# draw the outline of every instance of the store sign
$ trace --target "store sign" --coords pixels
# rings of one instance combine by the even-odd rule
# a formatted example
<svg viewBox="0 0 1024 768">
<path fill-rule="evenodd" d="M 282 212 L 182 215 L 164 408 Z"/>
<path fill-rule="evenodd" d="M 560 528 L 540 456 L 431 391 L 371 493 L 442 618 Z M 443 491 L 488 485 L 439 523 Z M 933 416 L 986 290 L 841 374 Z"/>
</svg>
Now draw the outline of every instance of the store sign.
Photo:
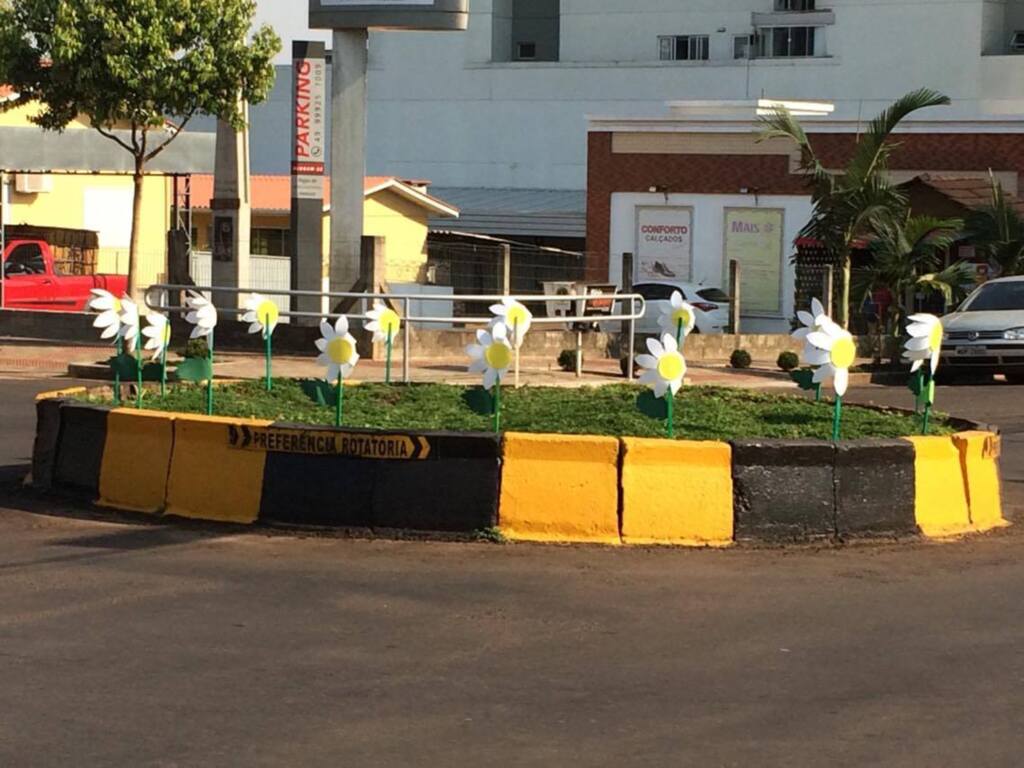
<svg viewBox="0 0 1024 768">
<path fill-rule="evenodd" d="M 741 268 L 741 314 L 781 315 L 782 310 L 783 240 L 783 211 L 775 209 L 758 209 L 737 208 L 725 210 L 725 270 L 732 259 L 738 261 Z"/>
<path fill-rule="evenodd" d="M 293 95 L 294 142 L 292 158 L 292 173 L 294 180 L 294 197 L 301 199 L 323 199 L 323 177 L 325 172 L 326 134 L 325 127 L 326 61 L 321 58 L 295 59 L 293 63 L 294 80 Z"/>
<path fill-rule="evenodd" d="M 636 212 L 637 227 L 636 248 L 637 280 L 676 280 L 687 281 L 691 278 L 692 266 L 692 225 L 693 213 L 691 208 L 659 206 L 655 207 L 637 207 Z"/>
</svg>

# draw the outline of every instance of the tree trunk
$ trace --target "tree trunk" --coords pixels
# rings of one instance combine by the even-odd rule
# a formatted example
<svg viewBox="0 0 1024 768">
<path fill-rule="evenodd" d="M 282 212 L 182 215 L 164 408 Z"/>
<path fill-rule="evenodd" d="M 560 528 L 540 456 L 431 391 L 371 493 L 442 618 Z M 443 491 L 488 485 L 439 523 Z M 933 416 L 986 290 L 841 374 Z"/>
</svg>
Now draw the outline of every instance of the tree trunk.
<svg viewBox="0 0 1024 768">
<path fill-rule="evenodd" d="M 135 169 L 133 178 L 134 188 L 128 272 L 128 294 L 135 301 L 141 301 L 141 297 L 139 281 L 141 256 L 139 252 L 139 245 L 141 230 L 141 218 L 145 157 L 141 154 L 135 156 Z"/>
</svg>

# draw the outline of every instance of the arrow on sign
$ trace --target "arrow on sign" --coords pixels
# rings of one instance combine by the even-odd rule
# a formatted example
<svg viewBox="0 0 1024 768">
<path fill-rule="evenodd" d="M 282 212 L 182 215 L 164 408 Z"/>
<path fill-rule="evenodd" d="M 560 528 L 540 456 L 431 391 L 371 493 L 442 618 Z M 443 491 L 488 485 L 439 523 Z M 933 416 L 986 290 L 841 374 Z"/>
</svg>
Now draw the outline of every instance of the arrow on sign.
<svg viewBox="0 0 1024 768">
<path fill-rule="evenodd" d="M 239 440 L 239 433 L 237 427 L 234 425 L 228 425 L 229 435 L 229 444 L 233 447 L 237 447 Z"/>
<path fill-rule="evenodd" d="M 252 443 L 253 437 L 251 430 L 248 426 L 242 426 L 243 440 L 241 447 L 246 448 Z"/>
<path fill-rule="evenodd" d="M 422 436 L 417 436 L 417 440 L 419 444 L 419 449 L 415 457 L 420 460 L 427 459 L 431 452 L 430 444 L 427 438 Z"/>
</svg>

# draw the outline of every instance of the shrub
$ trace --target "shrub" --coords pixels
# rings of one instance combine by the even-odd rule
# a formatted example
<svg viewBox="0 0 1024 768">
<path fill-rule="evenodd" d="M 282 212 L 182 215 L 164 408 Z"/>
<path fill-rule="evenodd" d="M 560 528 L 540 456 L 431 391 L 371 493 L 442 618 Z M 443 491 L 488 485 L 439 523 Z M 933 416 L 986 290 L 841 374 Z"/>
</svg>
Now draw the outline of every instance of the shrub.
<svg viewBox="0 0 1024 768">
<path fill-rule="evenodd" d="M 205 358 L 209 356 L 209 347 L 205 337 L 189 340 L 184 350 L 184 358 Z"/>
<path fill-rule="evenodd" d="M 576 350 L 565 349 L 560 352 L 557 359 L 557 363 L 562 370 L 568 372 L 575 372 L 576 368 Z"/>
<path fill-rule="evenodd" d="M 784 351 L 777 357 L 777 365 L 783 372 L 789 372 L 796 369 L 800 365 L 799 357 L 797 354 L 791 351 Z"/>
<path fill-rule="evenodd" d="M 752 362 L 752 358 L 746 350 L 738 349 L 733 351 L 730 358 L 730 364 L 733 368 L 740 369 L 744 369 L 749 368 Z"/>
</svg>

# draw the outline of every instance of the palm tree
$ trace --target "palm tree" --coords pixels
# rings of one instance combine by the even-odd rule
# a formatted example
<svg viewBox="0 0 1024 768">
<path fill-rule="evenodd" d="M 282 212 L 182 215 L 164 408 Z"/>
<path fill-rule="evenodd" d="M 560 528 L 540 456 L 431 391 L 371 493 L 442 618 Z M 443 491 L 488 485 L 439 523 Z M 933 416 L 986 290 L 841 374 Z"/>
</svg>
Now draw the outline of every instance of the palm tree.
<svg viewBox="0 0 1024 768">
<path fill-rule="evenodd" d="M 965 224 L 968 239 L 980 253 L 999 266 L 1001 276 L 1010 276 L 1024 273 L 1024 217 L 1007 197 L 999 181 L 990 172 L 992 188 L 991 204 L 968 214 Z"/>
<path fill-rule="evenodd" d="M 914 312 L 914 297 L 918 291 L 939 292 L 949 305 L 966 293 L 962 287 L 974 282 L 974 268 L 962 260 L 946 267 L 945 255 L 951 246 L 962 239 L 963 222 L 958 219 L 939 219 L 927 216 L 912 216 L 907 212 L 884 222 L 877 222 L 868 246 L 873 256 L 873 264 L 855 270 L 852 277 L 854 296 L 859 305 L 879 289 L 887 289 L 894 298 L 881 322 L 893 337 L 897 336 L 907 317 Z M 884 332 L 880 327 L 879 336 Z"/>
<path fill-rule="evenodd" d="M 889 158 L 894 145 L 889 138 L 900 122 L 913 112 L 930 107 L 950 104 L 949 97 L 932 90 L 921 89 L 903 96 L 878 115 L 858 138 L 852 157 L 841 171 L 829 171 L 819 160 L 802 126 L 784 106 L 778 106 L 762 119 L 762 139 L 784 137 L 795 141 L 801 150 L 801 169 L 808 174 L 814 208 L 811 218 L 800 235 L 818 240 L 843 267 L 842 311 L 841 318 L 844 327 L 850 327 L 851 258 L 855 243 L 862 238 L 869 237 L 878 226 L 884 226 L 905 210 L 907 201 L 903 192 L 890 181 L 886 172 Z"/>
</svg>

